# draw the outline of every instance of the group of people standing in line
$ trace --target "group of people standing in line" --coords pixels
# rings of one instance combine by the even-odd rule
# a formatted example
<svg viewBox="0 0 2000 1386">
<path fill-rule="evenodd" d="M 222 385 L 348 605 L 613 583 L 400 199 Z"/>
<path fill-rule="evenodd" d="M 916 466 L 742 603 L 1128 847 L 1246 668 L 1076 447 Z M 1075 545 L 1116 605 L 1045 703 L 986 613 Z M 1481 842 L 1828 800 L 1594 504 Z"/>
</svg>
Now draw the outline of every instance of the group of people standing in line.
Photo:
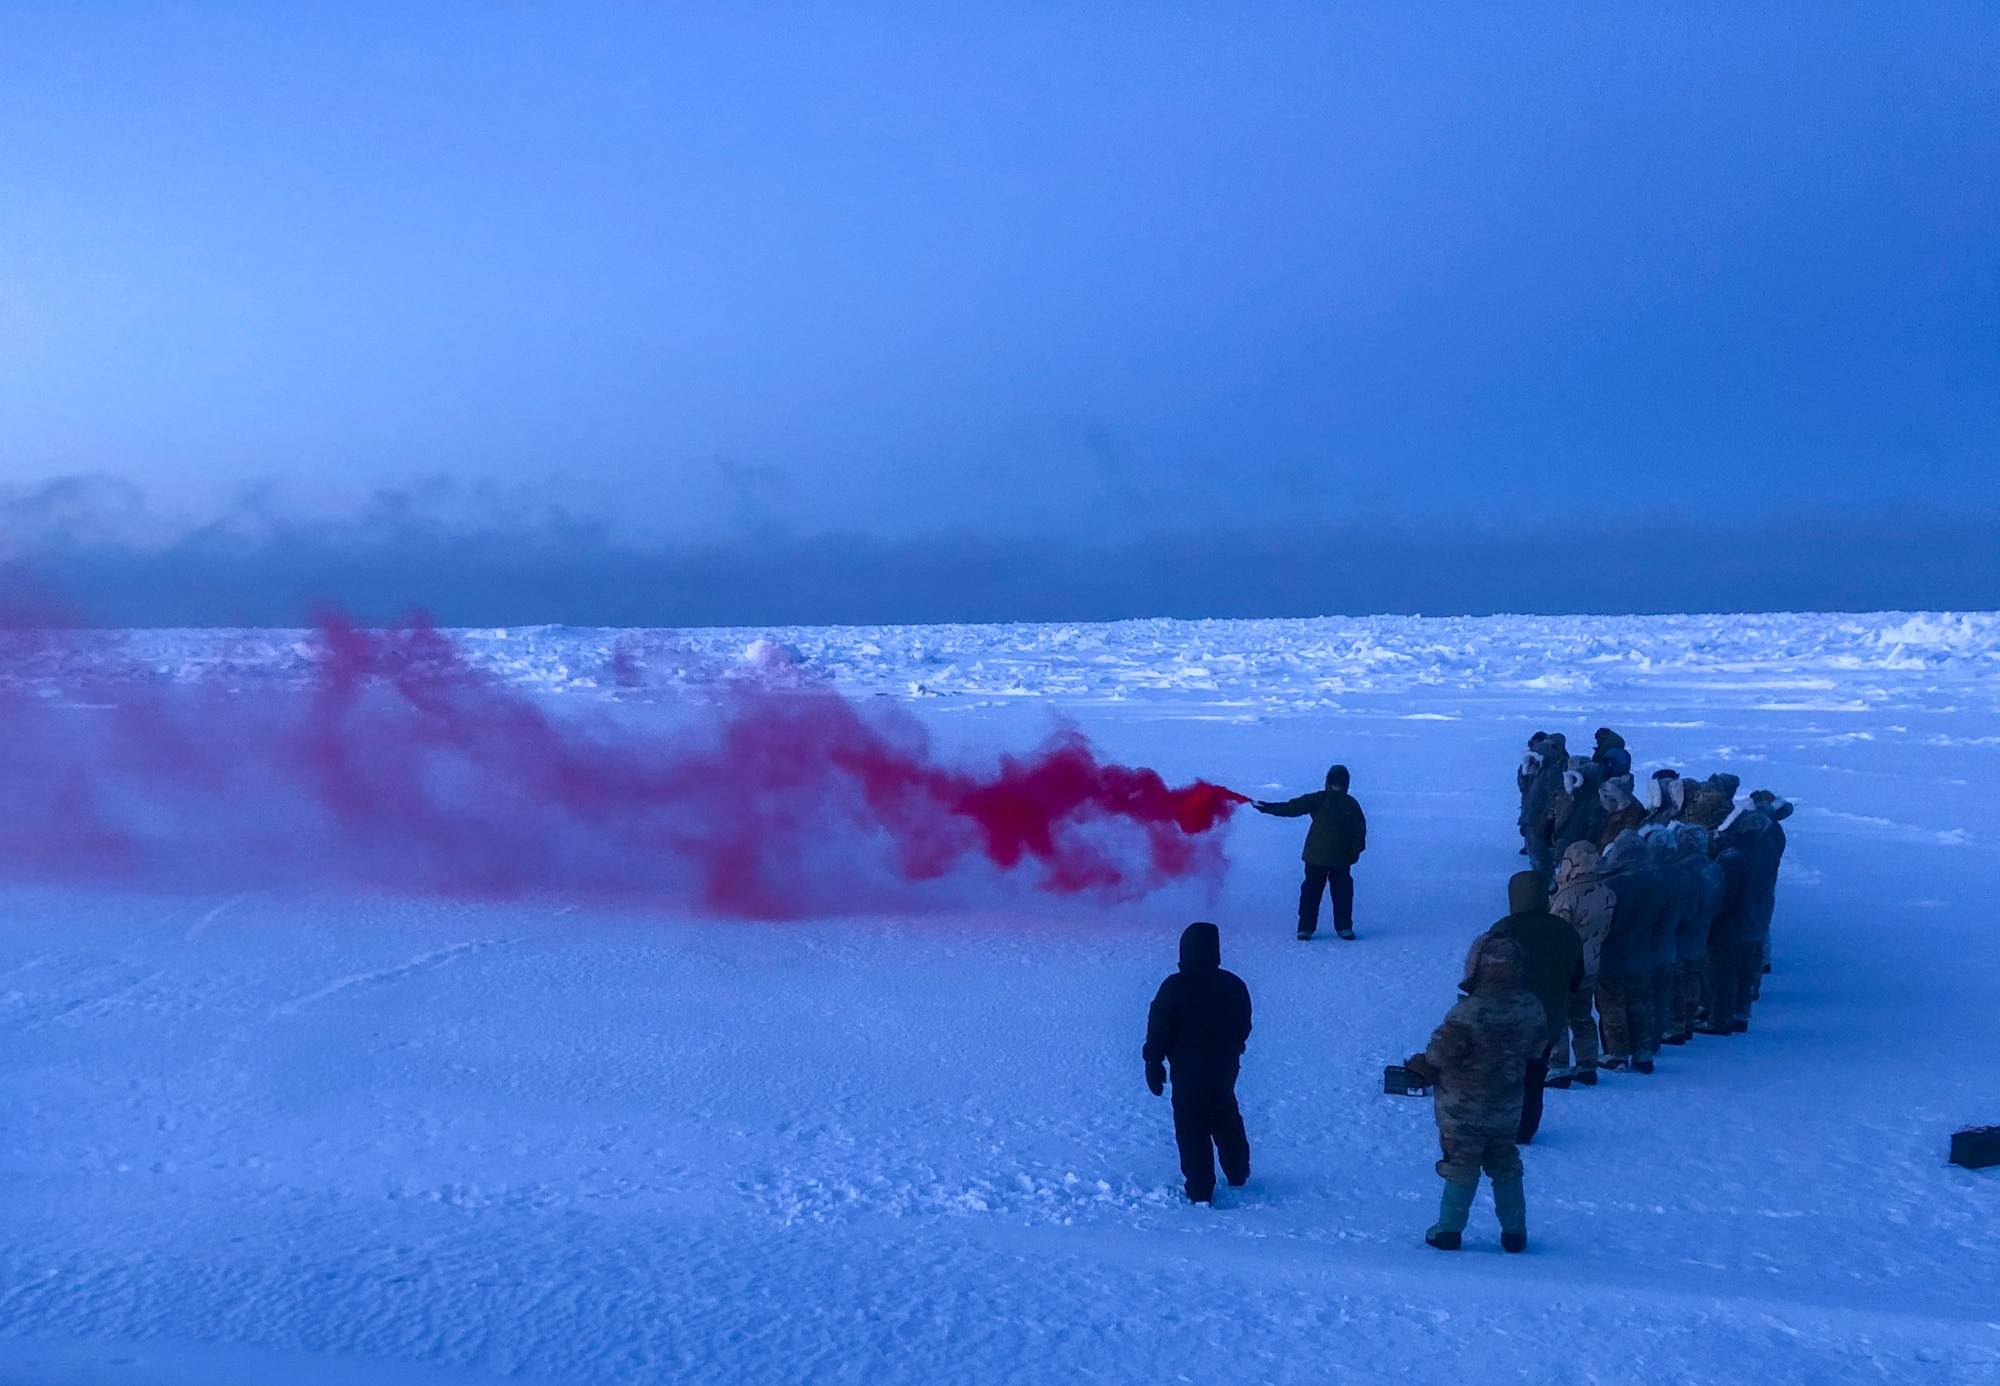
<svg viewBox="0 0 2000 1386">
<path fill-rule="evenodd" d="M 1571 925 L 1581 942 L 1583 975 L 1549 1064 L 1551 1085 L 1594 1084 L 1598 1069 L 1650 1073 L 1663 1045 L 1683 1045 L 1697 1033 L 1721 1036 L 1745 1032 L 1768 965 L 1776 882 L 1793 805 L 1764 789 L 1738 805 L 1739 777 L 1721 772 L 1699 781 L 1665 768 L 1652 773 L 1643 800 L 1635 793 L 1631 757 L 1619 733 L 1599 727 L 1591 755 L 1570 755 L 1563 735 L 1536 733 L 1516 775 L 1521 801 L 1520 828 L 1531 870 L 1553 896 L 1548 909 Z"/>
<path fill-rule="evenodd" d="M 1651 1075 L 1662 1046 L 1745 1032 L 1768 962 L 1775 887 L 1792 805 L 1765 789 L 1737 804 L 1738 777 L 1722 773 L 1697 781 L 1668 768 L 1654 772 L 1640 798 L 1624 738 L 1601 727 L 1590 755 L 1571 755 L 1561 733 L 1535 733 L 1518 772 L 1519 824 L 1529 868 L 1509 880 L 1509 914 L 1474 940 L 1460 985 L 1463 995 L 1407 1069 L 1433 1090 L 1442 1156 L 1435 1167 L 1445 1182 L 1439 1218 L 1425 1239 L 1437 1249 L 1458 1250 L 1482 1171 L 1492 1180 L 1504 1249 L 1517 1253 L 1528 1245 L 1521 1145 L 1531 1142 L 1541 1122 L 1545 1087 L 1595 1086 L 1600 1070 Z M 1216 1155 L 1232 1187 L 1249 1178 L 1249 1147 L 1233 1089 L 1252 1018 L 1248 987 L 1220 966 L 1219 933 L 1200 921 L 1182 935 L 1180 970 L 1164 981 L 1152 1005 L 1143 1053 L 1150 1090 L 1162 1094 L 1172 1065 L 1174 1125 L 1188 1197 L 1199 1204 L 1214 1197 Z M 1255 808 L 1279 816 L 1310 816 L 1298 937 L 1313 937 L 1321 893 L 1331 891 L 1339 937 L 1353 939 L 1351 866 L 1365 847 L 1366 823 L 1344 766 L 1333 766 L 1323 791 Z"/>
<path fill-rule="evenodd" d="M 1544 1087 L 1595 1086 L 1600 1070 L 1651 1075 L 1662 1046 L 1686 1044 L 1695 1034 L 1729 1036 L 1745 1032 L 1767 963 L 1776 883 L 1791 805 L 1766 789 L 1737 804 L 1738 776 L 1719 773 L 1698 781 L 1666 768 L 1652 774 L 1643 800 L 1635 793 L 1631 758 L 1622 735 L 1599 727 L 1590 755 L 1571 755 L 1561 733 L 1536 733 L 1518 770 L 1519 826 L 1530 867 L 1509 881 L 1509 914 L 1476 940 L 1468 957 L 1462 998 L 1407 1068 L 1434 1086 L 1444 1185 L 1439 1216 L 1425 1240 L 1441 1250 L 1459 1250 L 1482 1170 L 1492 1181 L 1503 1249 L 1518 1253 L 1528 1245 L 1521 1146 L 1532 1141 L 1541 1123 Z"/>
</svg>

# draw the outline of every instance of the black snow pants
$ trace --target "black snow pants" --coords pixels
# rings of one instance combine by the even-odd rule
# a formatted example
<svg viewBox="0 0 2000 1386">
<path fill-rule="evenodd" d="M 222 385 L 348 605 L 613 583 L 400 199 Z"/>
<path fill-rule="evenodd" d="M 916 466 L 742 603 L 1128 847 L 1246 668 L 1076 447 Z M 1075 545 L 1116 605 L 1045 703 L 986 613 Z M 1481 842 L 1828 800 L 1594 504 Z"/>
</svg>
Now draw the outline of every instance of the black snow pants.
<svg viewBox="0 0 2000 1386">
<path fill-rule="evenodd" d="M 1322 894 L 1330 893 L 1336 931 L 1352 931 L 1354 886 L 1350 867 L 1325 867 L 1307 863 L 1305 867 L 1299 902 L 1298 931 L 1308 936 L 1316 931 Z"/>
<path fill-rule="evenodd" d="M 1249 1176 L 1249 1144 L 1231 1080 L 1225 1083 L 1195 1083 L 1176 1081 L 1172 1089 L 1172 1109 L 1178 1150 L 1188 1198 L 1195 1203 L 1212 1200 L 1216 1180 L 1215 1163 L 1218 1155 L 1223 1174 L 1231 1186 L 1241 1186 Z"/>
</svg>

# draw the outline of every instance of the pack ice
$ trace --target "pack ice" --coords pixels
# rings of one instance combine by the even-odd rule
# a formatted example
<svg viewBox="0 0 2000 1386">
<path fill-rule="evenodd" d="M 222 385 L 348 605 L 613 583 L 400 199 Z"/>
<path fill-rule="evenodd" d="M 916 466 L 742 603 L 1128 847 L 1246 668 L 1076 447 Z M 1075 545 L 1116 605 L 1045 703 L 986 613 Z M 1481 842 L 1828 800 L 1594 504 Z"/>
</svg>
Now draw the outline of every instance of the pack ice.
<svg viewBox="0 0 2000 1386">
<path fill-rule="evenodd" d="M 16 867 L 0 888 L 1 1381 L 51 1383 L 1220 1381 L 2000 1381 L 2000 1175 L 1946 1164 L 1952 1130 L 2000 1121 L 2000 956 L 1992 903 L 2000 891 L 2000 616 L 1900 613 L 1864 616 L 1403 619 L 705 631 L 481 630 L 453 634 L 473 662 L 561 719 L 662 720 L 721 679 L 804 680 L 919 720 L 944 758 L 978 765 L 1072 727 L 1117 761 L 1270 799 L 1308 790 L 1339 760 L 1371 819 L 1353 943 L 1294 941 L 1298 825 L 1242 816 L 1222 828 L 1228 867 L 1121 892 L 1038 890 L 1035 869 L 965 864 L 918 888 L 847 891 L 839 869 L 806 857 L 775 883 L 808 906 L 771 921 L 577 888 L 399 889 L 255 870 L 170 881 Z M 1503 914 L 1516 856 L 1514 763 L 1535 729 L 1585 745 L 1601 723 L 1626 734 L 1638 769 L 1727 770 L 1793 799 L 1768 979 L 1749 1035 L 1665 1050 L 1657 1072 L 1555 1093 L 1527 1163 L 1531 1253 L 1501 1256 L 1485 1192 L 1461 1254 L 1422 1245 L 1438 1191 L 1429 1104 L 1381 1094 L 1381 1068 L 1418 1048 L 1451 1002 L 1468 939 Z M 1257 1008 L 1240 1086 L 1255 1173 L 1209 1211 L 1182 1201 L 1166 1103 L 1147 1094 L 1139 1053 L 1147 1003 L 1191 918 L 1212 919 Z M 6 673 L 15 691 L 61 706 L 79 671 L 106 661 L 170 689 L 285 686 L 310 672 L 298 631 L 107 635 Z"/>
</svg>

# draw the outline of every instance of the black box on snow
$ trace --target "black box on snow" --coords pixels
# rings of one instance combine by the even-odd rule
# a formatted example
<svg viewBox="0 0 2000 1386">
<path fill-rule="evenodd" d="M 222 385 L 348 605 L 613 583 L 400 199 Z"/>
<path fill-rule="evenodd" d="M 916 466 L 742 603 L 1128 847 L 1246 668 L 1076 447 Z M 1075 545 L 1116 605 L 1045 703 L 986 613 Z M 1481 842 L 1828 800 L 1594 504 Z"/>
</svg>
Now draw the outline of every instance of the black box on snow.
<svg viewBox="0 0 2000 1386">
<path fill-rule="evenodd" d="M 1977 1169 L 2000 1165 L 2000 1125 L 1965 1129 L 1957 1132 L 1951 1138 L 1950 1163 L 1972 1169 Z"/>
<path fill-rule="evenodd" d="M 1422 1096 L 1430 1093 L 1430 1085 L 1404 1065 L 1389 1065 L 1384 1070 L 1383 1090 L 1385 1094 Z"/>
</svg>

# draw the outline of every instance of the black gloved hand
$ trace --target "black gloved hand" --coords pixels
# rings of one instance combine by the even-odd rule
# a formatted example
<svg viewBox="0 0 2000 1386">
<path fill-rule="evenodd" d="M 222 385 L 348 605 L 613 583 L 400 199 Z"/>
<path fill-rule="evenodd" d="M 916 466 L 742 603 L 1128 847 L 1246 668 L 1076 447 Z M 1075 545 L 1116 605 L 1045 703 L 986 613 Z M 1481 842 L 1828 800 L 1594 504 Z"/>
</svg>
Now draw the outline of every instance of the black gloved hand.
<svg viewBox="0 0 2000 1386">
<path fill-rule="evenodd" d="M 1164 1064 L 1160 1062 L 1149 1062 L 1146 1067 L 1146 1085 L 1155 1097 L 1163 1095 L 1167 1076 Z"/>
</svg>

